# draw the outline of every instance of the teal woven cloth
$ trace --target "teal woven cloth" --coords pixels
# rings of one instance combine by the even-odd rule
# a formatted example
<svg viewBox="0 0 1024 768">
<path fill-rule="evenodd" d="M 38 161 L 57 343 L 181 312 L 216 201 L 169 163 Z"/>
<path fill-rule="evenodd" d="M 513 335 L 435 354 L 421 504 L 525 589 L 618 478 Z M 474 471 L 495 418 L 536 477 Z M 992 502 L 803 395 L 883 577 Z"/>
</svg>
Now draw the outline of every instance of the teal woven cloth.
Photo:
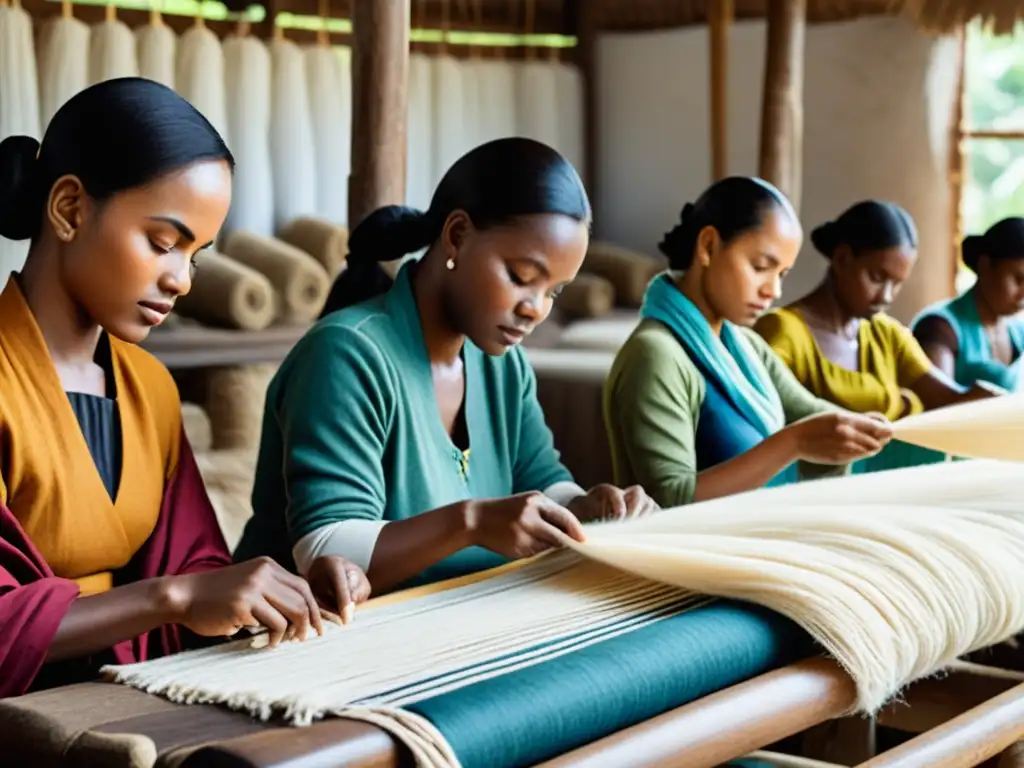
<svg viewBox="0 0 1024 768">
<path fill-rule="evenodd" d="M 524 768 L 580 747 L 712 693 L 813 654 L 817 650 L 809 637 L 791 621 L 756 606 L 723 601 L 657 621 L 647 626 L 541 663 L 404 707 L 427 718 L 443 733 L 465 768 Z"/>
</svg>

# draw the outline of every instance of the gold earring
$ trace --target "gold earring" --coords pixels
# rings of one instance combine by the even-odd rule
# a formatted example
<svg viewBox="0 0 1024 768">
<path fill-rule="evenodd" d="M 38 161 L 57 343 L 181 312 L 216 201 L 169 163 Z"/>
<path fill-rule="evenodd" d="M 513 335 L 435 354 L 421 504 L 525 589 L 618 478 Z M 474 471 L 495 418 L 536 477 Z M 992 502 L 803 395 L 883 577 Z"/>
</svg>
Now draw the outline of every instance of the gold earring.
<svg viewBox="0 0 1024 768">
<path fill-rule="evenodd" d="M 449 271 L 453 271 L 455 268 L 455 263 L 454 258 L 451 257 L 450 256 L 446 262 L 446 267 Z"/>
</svg>

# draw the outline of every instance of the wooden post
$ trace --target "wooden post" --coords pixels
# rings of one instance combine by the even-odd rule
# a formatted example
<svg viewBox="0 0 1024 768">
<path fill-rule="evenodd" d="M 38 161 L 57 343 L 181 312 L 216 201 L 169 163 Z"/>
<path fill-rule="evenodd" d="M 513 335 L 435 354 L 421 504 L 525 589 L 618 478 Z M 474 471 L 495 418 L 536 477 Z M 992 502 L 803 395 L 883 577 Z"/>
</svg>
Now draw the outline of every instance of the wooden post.
<svg viewBox="0 0 1024 768">
<path fill-rule="evenodd" d="M 583 85 L 584 158 L 583 168 L 578 169 L 586 187 L 593 207 L 597 206 L 598 167 L 599 161 L 599 141 L 598 128 L 599 116 L 597 72 L 597 54 L 596 47 L 599 24 L 599 3 L 594 0 L 568 0 L 565 7 L 573 31 L 577 37 L 575 49 L 575 62 L 579 69 Z"/>
<path fill-rule="evenodd" d="M 349 227 L 353 228 L 368 214 L 380 206 L 403 203 L 405 194 L 407 101 L 410 12 L 408 0 L 352 0 L 352 87 L 351 170 L 349 180 Z"/>
<path fill-rule="evenodd" d="M 711 170 L 712 182 L 719 180 L 728 175 L 728 127 L 727 112 L 728 90 L 728 39 L 734 16 L 733 0 L 712 0 L 708 10 L 709 32 L 710 105 L 710 132 L 712 165 Z"/>
<path fill-rule="evenodd" d="M 802 176 L 803 95 L 806 0 L 768 0 L 767 39 L 762 115 L 759 172 L 761 177 L 779 187 L 791 200 L 799 212 Z"/>
</svg>

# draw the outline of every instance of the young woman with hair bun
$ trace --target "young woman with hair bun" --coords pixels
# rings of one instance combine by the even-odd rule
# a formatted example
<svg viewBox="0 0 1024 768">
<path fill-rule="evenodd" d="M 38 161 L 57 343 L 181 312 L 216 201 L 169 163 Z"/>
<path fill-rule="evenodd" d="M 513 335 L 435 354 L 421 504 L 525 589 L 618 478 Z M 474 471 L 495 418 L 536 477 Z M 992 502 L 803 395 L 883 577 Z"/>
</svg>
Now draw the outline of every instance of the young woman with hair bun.
<svg viewBox="0 0 1024 768">
<path fill-rule="evenodd" d="M 618 489 L 604 484 L 585 492 L 561 463 L 537 400 L 535 375 L 518 344 L 547 317 L 560 290 L 577 275 L 589 244 L 590 204 L 574 167 L 550 147 L 524 138 L 508 138 L 481 145 L 458 160 L 440 181 L 427 212 L 392 205 L 373 212 L 351 232 L 348 268 L 336 281 L 322 319 L 293 349 L 269 387 L 254 494 L 254 515 L 243 535 L 235 557 L 270 556 L 303 574 L 317 555 L 340 554 L 365 567 L 376 592 L 468 574 L 583 537 L 581 522 L 644 514 L 654 507 L 641 488 Z M 404 264 L 393 283 L 378 265 L 426 249 L 424 257 Z"/>
<path fill-rule="evenodd" d="M 1019 391 L 1022 385 L 1021 363 L 1024 344 L 1024 217 L 1011 217 L 997 222 L 982 235 L 968 235 L 961 244 L 963 263 L 978 276 L 975 285 L 958 297 L 935 304 L 922 312 L 912 324 L 914 334 L 933 364 L 962 386 L 970 386 L 977 381 L 984 381 L 1011 391 Z"/>
<path fill-rule="evenodd" d="M 819 397 L 858 413 L 880 413 L 892 421 L 927 410 L 992 395 L 994 390 L 984 385 L 961 386 L 934 365 L 910 331 L 887 313 L 918 260 L 918 234 L 911 216 L 900 206 L 885 201 L 869 200 L 857 203 L 833 221 L 817 226 L 810 237 L 817 250 L 829 261 L 826 276 L 815 290 L 788 306 L 764 315 L 755 327 L 805 387 Z M 854 465 L 855 473 L 944 461 L 944 454 L 895 441 L 879 454 Z"/>
<path fill-rule="evenodd" d="M 0 697 L 91 678 L 103 663 L 134 663 L 257 625 L 269 628 L 271 643 L 322 628 L 320 612 L 308 584 L 265 558 L 233 565 L 184 433 L 177 387 L 165 367 L 137 346 L 191 287 L 193 258 L 214 240 L 230 206 L 233 159 L 221 138 L 200 113 L 170 89 L 141 78 L 108 80 L 78 93 L 53 116 L 42 143 L 19 135 L 0 142 L 0 237 L 32 240 L 24 269 L 10 276 L 0 296 Z M 317 564 L 315 573 L 352 579 L 346 602 L 367 597 L 368 589 L 363 572 L 338 558 Z"/>
<path fill-rule="evenodd" d="M 665 236 L 659 247 L 669 260 L 669 272 L 654 279 L 646 292 L 638 328 L 619 351 L 605 387 L 605 414 L 617 483 L 641 483 L 661 506 L 686 504 L 838 470 L 851 461 L 877 453 L 892 436 L 886 420 L 840 410 L 806 391 L 751 326 L 781 293 L 781 282 L 795 262 L 804 236 L 791 203 L 773 186 L 758 178 L 732 177 L 716 182 L 682 212 L 679 224 Z"/>
</svg>

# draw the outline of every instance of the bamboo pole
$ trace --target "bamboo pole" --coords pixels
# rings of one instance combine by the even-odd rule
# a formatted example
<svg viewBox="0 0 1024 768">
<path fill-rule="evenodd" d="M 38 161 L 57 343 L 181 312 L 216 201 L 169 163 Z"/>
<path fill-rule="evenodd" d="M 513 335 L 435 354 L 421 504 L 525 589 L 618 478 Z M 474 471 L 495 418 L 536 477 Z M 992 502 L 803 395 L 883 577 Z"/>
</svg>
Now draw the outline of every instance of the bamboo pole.
<svg viewBox="0 0 1024 768">
<path fill-rule="evenodd" d="M 710 80 L 710 108 L 711 170 L 712 182 L 719 180 L 728 175 L 728 80 L 729 36 L 734 16 L 733 0 L 712 0 L 709 9 L 709 58 Z"/>
<path fill-rule="evenodd" d="M 779 187 L 791 200 L 799 212 L 802 179 L 803 91 L 806 16 L 807 0 L 767 0 L 767 41 L 762 112 L 759 173 L 761 177 Z"/>
</svg>

